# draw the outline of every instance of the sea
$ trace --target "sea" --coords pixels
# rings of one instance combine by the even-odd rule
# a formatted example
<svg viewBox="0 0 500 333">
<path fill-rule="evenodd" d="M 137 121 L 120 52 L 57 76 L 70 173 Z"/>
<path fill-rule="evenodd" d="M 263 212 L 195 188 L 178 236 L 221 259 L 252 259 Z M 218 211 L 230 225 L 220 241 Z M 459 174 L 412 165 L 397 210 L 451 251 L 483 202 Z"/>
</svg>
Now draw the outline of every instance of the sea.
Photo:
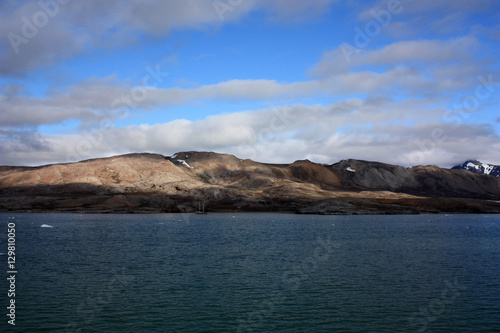
<svg viewBox="0 0 500 333">
<path fill-rule="evenodd" d="M 270 213 L 156 214 L 67 214 L 1 213 L 0 217 L 1 303 L 0 332 L 316 332 L 500 332 L 500 215 L 381 215 L 325 216 Z"/>
</svg>

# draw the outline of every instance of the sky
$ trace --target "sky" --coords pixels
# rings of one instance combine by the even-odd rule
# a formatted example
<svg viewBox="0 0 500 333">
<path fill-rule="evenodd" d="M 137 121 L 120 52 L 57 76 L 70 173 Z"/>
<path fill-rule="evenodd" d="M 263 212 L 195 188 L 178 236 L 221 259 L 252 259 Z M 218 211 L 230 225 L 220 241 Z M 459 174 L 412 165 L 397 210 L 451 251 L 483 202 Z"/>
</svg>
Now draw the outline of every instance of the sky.
<svg viewBox="0 0 500 333">
<path fill-rule="evenodd" d="M 170 155 L 182 151 L 213 151 L 270 163 L 288 163 L 304 159 L 328 164 L 351 158 L 409 166 L 434 164 L 447 168 L 473 158 L 487 163 L 500 164 L 500 0 L 374 0 L 370 1 L 332 0 L 53 0 L 28 1 L 1 0 L 0 8 L 0 165 L 33 165 L 64 163 L 135 152 L 149 152 Z"/>
</svg>

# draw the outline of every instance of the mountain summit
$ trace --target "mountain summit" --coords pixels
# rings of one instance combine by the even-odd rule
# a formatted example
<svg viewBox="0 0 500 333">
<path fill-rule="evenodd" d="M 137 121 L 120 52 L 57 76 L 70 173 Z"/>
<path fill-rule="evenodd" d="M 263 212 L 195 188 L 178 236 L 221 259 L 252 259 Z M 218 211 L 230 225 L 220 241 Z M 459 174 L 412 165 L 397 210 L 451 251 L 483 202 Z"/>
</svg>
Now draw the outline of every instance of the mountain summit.
<svg viewBox="0 0 500 333">
<path fill-rule="evenodd" d="M 477 174 L 482 174 L 491 175 L 495 177 L 500 177 L 500 166 L 496 165 L 488 164 L 475 160 L 468 160 L 463 163 L 459 165 L 457 165 L 451 168 L 452 169 L 461 169 L 470 171 Z"/>
</svg>

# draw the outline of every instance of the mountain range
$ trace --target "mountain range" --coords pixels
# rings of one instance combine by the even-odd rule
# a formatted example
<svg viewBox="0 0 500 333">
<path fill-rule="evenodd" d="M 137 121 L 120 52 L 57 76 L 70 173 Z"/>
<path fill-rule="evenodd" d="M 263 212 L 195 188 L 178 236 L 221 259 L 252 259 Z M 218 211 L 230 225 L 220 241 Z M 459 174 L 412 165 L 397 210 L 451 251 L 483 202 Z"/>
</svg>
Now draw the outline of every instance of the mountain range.
<svg viewBox="0 0 500 333">
<path fill-rule="evenodd" d="M 376 162 L 350 159 L 329 165 L 314 163 L 308 160 L 301 160 L 288 164 L 268 164 L 219 153 L 189 151 L 167 156 L 148 153 L 138 153 L 87 160 L 75 163 L 56 164 L 34 167 L 0 166 L 0 211 L 47 212 L 120 213 L 194 212 L 202 202 L 208 211 L 278 211 L 317 214 L 396 214 L 454 212 L 483 213 L 500 213 L 500 178 L 458 169 L 444 169 L 437 166 L 417 166 L 409 168 Z"/>
<path fill-rule="evenodd" d="M 479 162 L 481 161 L 473 160 L 468 160 L 462 164 L 452 167 L 452 169 L 461 169 L 470 171 L 474 173 L 491 175 L 495 177 L 500 177 L 500 166 Z"/>
</svg>

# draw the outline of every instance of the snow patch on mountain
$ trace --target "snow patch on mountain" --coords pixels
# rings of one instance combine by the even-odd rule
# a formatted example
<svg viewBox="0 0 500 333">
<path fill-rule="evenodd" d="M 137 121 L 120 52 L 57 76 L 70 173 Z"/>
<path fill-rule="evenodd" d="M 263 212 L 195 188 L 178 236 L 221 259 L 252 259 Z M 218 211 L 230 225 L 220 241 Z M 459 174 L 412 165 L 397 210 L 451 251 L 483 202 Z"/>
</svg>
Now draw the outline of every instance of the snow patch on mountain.
<svg viewBox="0 0 500 333">
<path fill-rule="evenodd" d="M 463 164 L 452 167 L 452 169 L 461 169 L 470 171 L 474 173 L 481 174 L 491 175 L 496 177 L 500 177 L 500 166 L 479 162 L 481 161 L 473 160 L 468 160 L 463 163 Z"/>
<path fill-rule="evenodd" d="M 193 169 L 191 168 L 194 168 L 190 166 L 186 161 L 181 159 L 177 159 L 177 161 L 181 163 L 189 168 Z"/>
</svg>

